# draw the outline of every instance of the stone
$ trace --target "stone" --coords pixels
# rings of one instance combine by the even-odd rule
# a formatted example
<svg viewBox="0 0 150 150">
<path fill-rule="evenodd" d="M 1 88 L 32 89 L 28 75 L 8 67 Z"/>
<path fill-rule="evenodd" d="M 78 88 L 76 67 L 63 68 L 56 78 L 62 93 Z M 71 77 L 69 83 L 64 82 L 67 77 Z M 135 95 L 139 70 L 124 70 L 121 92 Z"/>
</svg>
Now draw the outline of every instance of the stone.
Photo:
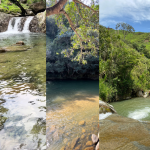
<svg viewBox="0 0 150 150">
<path fill-rule="evenodd" d="M 94 150 L 94 147 L 88 147 L 83 150 Z"/>
<path fill-rule="evenodd" d="M 95 150 L 99 150 L 99 142 L 98 142 L 95 148 Z"/>
<path fill-rule="evenodd" d="M 27 2 L 27 0 L 20 0 L 21 3 L 26 4 Z"/>
<path fill-rule="evenodd" d="M 83 135 L 82 134 L 81 139 L 84 139 L 85 137 L 85 135 Z"/>
<path fill-rule="evenodd" d="M 66 138 L 62 141 L 66 144 L 68 140 L 67 138 Z"/>
<path fill-rule="evenodd" d="M 76 145 L 79 140 L 78 136 L 77 138 L 73 139 L 73 141 L 71 143 L 71 149 L 75 148 Z"/>
<path fill-rule="evenodd" d="M 18 41 L 16 44 L 22 45 L 26 44 L 22 41 Z"/>
<path fill-rule="evenodd" d="M 85 125 L 85 121 L 80 121 L 79 124 L 80 126 Z"/>
<path fill-rule="evenodd" d="M 65 150 L 65 146 L 64 146 L 59 150 Z"/>
<path fill-rule="evenodd" d="M 35 14 L 45 11 L 46 7 L 45 3 L 42 1 L 40 2 L 39 2 L 31 4 L 29 8 L 35 13 L 33 14 Z"/>
<path fill-rule="evenodd" d="M 86 131 L 83 127 L 82 129 L 82 133 L 85 133 Z"/>
<path fill-rule="evenodd" d="M 93 142 L 92 141 L 88 141 L 86 144 L 86 146 L 92 146 L 93 144 Z"/>
<path fill-rule="evenodd" d="M 98 136 L 97 136 L 94 134 L 93 133 L 91 137 L 93 144 L 94 144 L 98 142 Z"/>
</svg>

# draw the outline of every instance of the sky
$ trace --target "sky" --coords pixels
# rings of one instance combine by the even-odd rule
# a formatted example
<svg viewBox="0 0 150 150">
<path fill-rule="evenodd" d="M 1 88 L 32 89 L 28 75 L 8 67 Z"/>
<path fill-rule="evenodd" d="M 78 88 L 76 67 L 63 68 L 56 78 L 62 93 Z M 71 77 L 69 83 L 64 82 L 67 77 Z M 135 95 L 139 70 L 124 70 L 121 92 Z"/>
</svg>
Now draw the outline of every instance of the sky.
<svg viewBox="0 0 150 150">
<path fill-rule="evenodd" d="M 100 24 L 106 27 L 113 28 L 115 29 L 116 24 L 122 22 L 124 22 L 134 27 L 136 33 L 137 32 L 150 32 L 150 0 L 99 0 L 100 10 L 99 17 L 100 15 Z"/>
</svg>

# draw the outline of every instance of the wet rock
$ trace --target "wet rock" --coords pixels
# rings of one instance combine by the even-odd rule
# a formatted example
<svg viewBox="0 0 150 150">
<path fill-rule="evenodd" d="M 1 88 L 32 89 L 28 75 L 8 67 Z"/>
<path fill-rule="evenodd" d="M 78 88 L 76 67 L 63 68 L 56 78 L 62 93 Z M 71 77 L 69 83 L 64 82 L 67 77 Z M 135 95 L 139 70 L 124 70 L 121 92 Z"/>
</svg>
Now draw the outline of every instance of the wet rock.
<svg viewBox="0 0 150 150">
<path fill-rule="evenodd" d="M 100 100 L 99 101 L 99 111 L 100 115 L 102 113 L 112 112 L 113 113 L 117 113 L 112 105 L 109 104 Z"/>
<path fill-rule="evenodd" d="M 15 44 L 22 45 L 26 44 L 22 41 L 19 41 Z"/>
<path fill-rule="evenodd" d="M 112 115 L 103 120 L 100 120 L 100 134 L 101 134 L 100 138 L 100 142 L 99 144 L 101 149 L 109 149 L 113 150 L 120 149 L 125 149 L 132 150 L 132 146 L 131 148 L 133 142 L 138 142 L 140 146 L 141 145 L 146 147 L 150 147 L 150 142 L 148 142 L 150 138 L 150 131 L 149 133 L 150 127 L 150 122 L 140 122 L 137 120 L 120 116 L 116 114 L 112 114 Z M 134 149 L 140 149 L 138 148 L 139 146 L 135 144 L 134 144 Z M 126 144 L 126 148 L 125 146 Z"/>
<path fill-rule="evenodd" d="M 98 141 L 98 136 L 97 136 L 94 134 L 93 133 L 91 137 L 93 144 L 96 144 Z"/>
<path fill-rule="evenodd" d="M 79 124 L 80 126 L 85 125 L 85 121 L 80 121 Z"/>
<path fill-rule="evenodd" d="M 83 150 L 94 150 L 94 147 L 88 147 Z"/>
<path fill-rule="evenodd" d="M 85 133 L 86 131 L 83 127 L 82 129 L 82 133 Z"/>
<path fill-rule="evenodd" d="M 96 146 L 95 150 L 99 150 L 99 141 L 98 144 Z"/>
<path fill-rule="evenodd" d="M 82 134 L 81 139 L 84 139 L 85 137 L 85 135 L 83 135 Z"/>
<path fill-rule="evenodd" d="M 143 97 L 144 95 L 142 94 L 144 94 L 141 90 L 137 92 L 136 95 L 138 97 Z"/>
<path fill-rule="evenodd" d="M 81 145 L 82 144 L 78 145 L 75 149 L 76 150 L 81 150 Z"/>
<path fill-rule="evenodd" d="M 79 140 L 78 136 L 77 138 L 73 139 L 73 141 L 71 143 L 71 149 L 75 148 L 76 145 Z"/>
<path fill-rule="evenodd" d="M 86 146 L 92 146 L 93 144 L 93 142 L 92 141 L 88 141 L 86 144 Z"/>
</svg>

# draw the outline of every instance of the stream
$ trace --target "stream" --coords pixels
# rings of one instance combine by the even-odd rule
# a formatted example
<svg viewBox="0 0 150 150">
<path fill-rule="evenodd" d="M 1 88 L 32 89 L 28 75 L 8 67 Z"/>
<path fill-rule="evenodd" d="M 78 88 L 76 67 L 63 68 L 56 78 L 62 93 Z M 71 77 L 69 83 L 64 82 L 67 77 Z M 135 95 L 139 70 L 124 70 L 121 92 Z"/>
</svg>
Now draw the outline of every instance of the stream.
<svg viewBox="0 0 150 150">
<path fill-rule="evenodd" d="M 141 98 L 133 98 L 131 99 L 118 102 L 114 102 L 110 104 L 113 105 L 115 109 L 119 115 L 124 116 L 130 118 L 131 118 L 142 121 L 150 121 L 150 100 L 149 96 L 148 98 L 139 97 Z"/>
<path fill-rule="evenodd" d="M 92 140 L 91 139 L 91 135 L 94 134 L 98 135 L 98 120 L 99 114 L 98 116 L 99 106 L 98 107 L 99 99 L 99 83 L 98 81 L 86 80 L 56 80 L 52 81 L 48 81 L 47 84 L 47 97 L 46 95 L 47 109 L 46 127 L 47 135 L 47 150 L 59 150 L 64 148 L 64 147 L 68 150 L 74 149 L 73 148 L 75 141 L 77 141 L 75 148 L 78 149 L 84 149 L 87 142 Z"/>
<path fill-rule="evenodd" d="M 12 45 L 19 41 L 23 41 L 30 49 L 26 51 L 20 52 L 10 52 L 0 53 L 0 149 L 5 150 L 19 150 L 26 149 L 30 150 L 37 149 L 42 150 L 46 149 L 46 87 L 45 83 L 46 81 L 46 64 L 45 66 L 46 58 L 46 38 L 45 34 L 29 33 L 17 33 L 13 34 L 5 33 L 0 33 L 0 48 L 3 47 Z"/>
</svg>

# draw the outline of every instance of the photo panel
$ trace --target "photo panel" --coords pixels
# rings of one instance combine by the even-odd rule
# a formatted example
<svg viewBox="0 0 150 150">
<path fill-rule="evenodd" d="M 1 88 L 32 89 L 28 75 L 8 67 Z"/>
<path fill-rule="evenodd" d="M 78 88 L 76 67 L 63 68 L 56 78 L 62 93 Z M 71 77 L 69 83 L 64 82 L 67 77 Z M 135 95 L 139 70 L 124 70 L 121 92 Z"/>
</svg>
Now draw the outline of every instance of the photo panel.
<svg viewBox="0 0 150 150">
<path fill-rule="evenodd" d="M 99 64 L 99 94 L 100 98 L 99 105 L 99 116 L 100 134 L 99 138 L 100 142 L 99 150 L 103 150 L 107 149 L 112 150 L 134 150 L 132 149 L 146 150 L 150 149 L 150 103 L 150 81 L 149 83 L 150 73 L 150 28 L 149 29 L 150 20 L 148 15 L 150 3 L 150 1 L 147 0 L 143 2 L 135 0 L 131 1 L 127 0 L 126 1 L 114 0 L 115 1 L 107 0 L 99 0 L 100 8 L 100 16 L 99 43 L 100 47 Z"/>
<path fill-rule="evenodd" d="M 0 7 L 0 150 L 46 150 L 46 9 L 46 2 L 43 0 L 1 0 Z"/>
<path fill-rule="evenodd" d="M 46 7 L 47 14 L 46 21 L 46 78 L 46 102 L 47 106 L 46 119 L 46 130 L 47 146 L 47 150 L 85 150 L 98 148 L 97 144 L 99 140 L 98 136 L 99 126 L 99 106 L 98 108 L 99 100 L 99 1 L 94 1 L 90 0 L 86 1 L 71 0 L 71 1 L 66 0 L 50 1 L 47 0 Z"/>
</svg>

